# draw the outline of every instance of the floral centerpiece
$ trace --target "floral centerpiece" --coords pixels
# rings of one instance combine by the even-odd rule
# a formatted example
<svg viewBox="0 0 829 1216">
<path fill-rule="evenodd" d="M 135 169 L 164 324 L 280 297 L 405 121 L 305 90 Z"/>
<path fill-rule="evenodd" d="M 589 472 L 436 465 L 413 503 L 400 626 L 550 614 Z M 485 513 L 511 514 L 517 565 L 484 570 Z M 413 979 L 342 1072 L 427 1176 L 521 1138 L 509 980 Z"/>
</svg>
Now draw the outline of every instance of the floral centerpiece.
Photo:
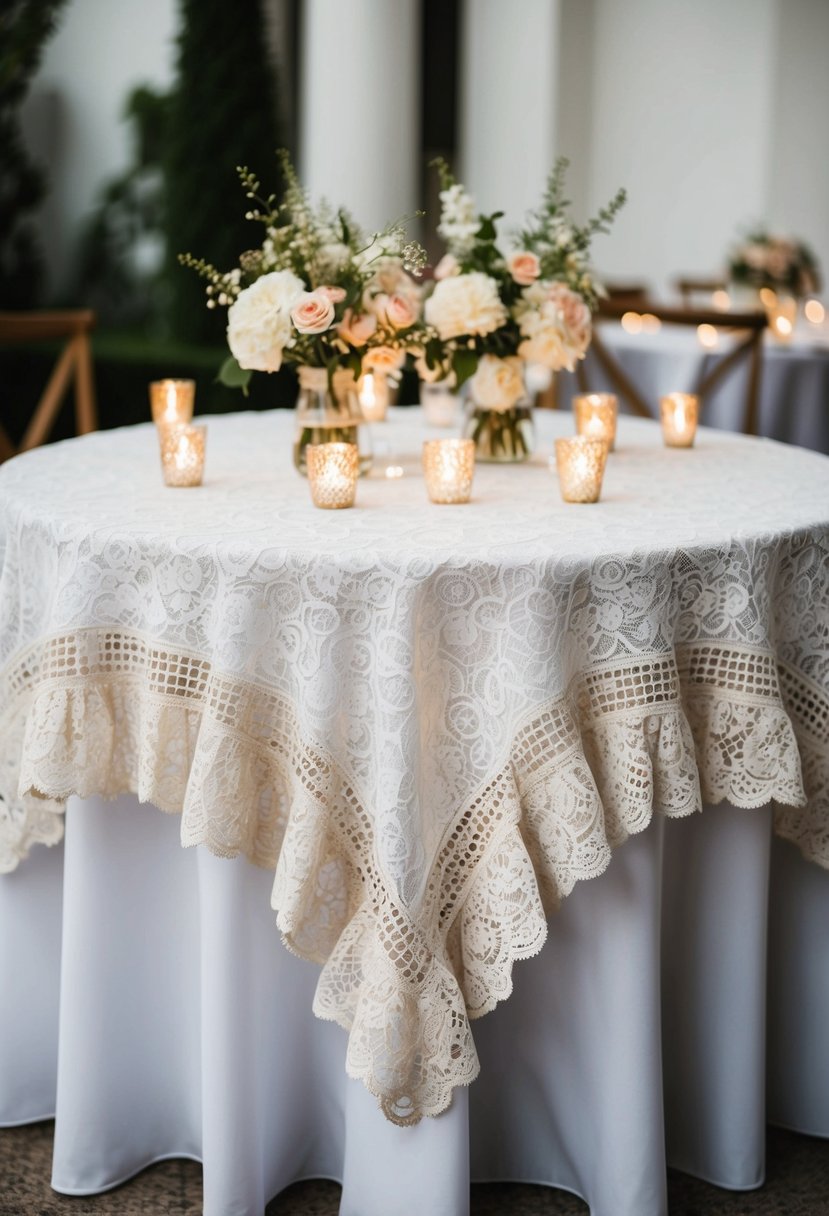
<svg viewBox="0 0 829 1216">
<path fill-rule="evenodd" d="M 731 283 L 740 288 L 746 288 L 758 293 L 765 289 L 799 298 L 815 293 L 820 289 L 820 272 L 816 256 L 806 244 L 791 238 L 774 235 L 761 228 L 753 231 L 730 251 L 728 262 L 728 276 Z"/>
<path fill-rule="evenodd" d="M 441 215 L 438 230 L 448 250 L 435 269 L 435 287 L 424 303 L 424 341 L 418 368 L 425 379 L 453 378 L 458 388 L 468 380 L 472 404 L 465 431 L 475 439 L 479 460 L 520 461 L 531 453 L 533 438 L 532 413 L 525 393 L 523 371 L 525 362 L 540 363 L 552 371 L 572 370 L 586 352 L 591 336 L 591 314 L 601 289 L 589 270 L 588 255 L 592 236 L 605 231 L 626 199 L 623 189 L 582 228 L 567 219 L 568 202 L 564 197 L 564 179 L 568 162 L 561 157 L 550 174 L 540 209 L 531 215 L 518 236 L 518 247 L 506 255 L 497 244 L 497 222 L 503 214 L 478 215 L 473 197 L 454 178 L 443 160 L 436 162 L 441 178 Z"/>
<path fill-rule="evenodd" d="M 263 198 L 259 180 L 244 166 L 237 171 L 250 206 L 246 218 L 264 225 L 264 236 L 259 247 L 242 253 L 237 267 L 224 272 L 187 252 L 179 260 L 207 279 L 207 308 L 228 307 L 227 339 L 231 354 L 220 369 L 221 382 L 246 389 L 253 372 L 276 372 L 284 363 L 297 366 L 300 386 L 295 463 L 304 472 L 304 450 L 309 442 L 339 441 L 358 442 L 360 417 L 355 384 L 364 371 L 388 373 L 400 368 L 407 352 L 420 341 L 421 288 L 417 283 L 427 258 L 418 242 L 406 240 L 405 219 L 389 224 L 384 230 L 367 236 L 344 208 L 334 209 L 324 202 L 314 207 L 299 181 L 287 152 L 279 153 L 286 188 L 281 202 L 272 194 Z"/>
</svg>

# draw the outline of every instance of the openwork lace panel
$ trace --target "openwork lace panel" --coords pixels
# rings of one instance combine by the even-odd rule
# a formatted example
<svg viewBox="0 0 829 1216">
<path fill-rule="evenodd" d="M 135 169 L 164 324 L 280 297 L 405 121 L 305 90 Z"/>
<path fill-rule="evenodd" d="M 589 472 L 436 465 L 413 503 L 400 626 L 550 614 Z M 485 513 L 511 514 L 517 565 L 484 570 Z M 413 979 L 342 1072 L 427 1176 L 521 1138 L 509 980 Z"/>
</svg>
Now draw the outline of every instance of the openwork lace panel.
<svg viewBox="0 0 829 1216">
<path fill-rule="evenodd" d="M 353 512 L 351 523 L 320 521 L 292 481 L 262 520 L 274 473 L 256 478 L 264 419 L 220 421 L 228 441 L 214 492 L 165 500 L 136 446 L 143 431 L 83 441 L 99 465 L 82 500 L 56 493 L 73 471 L 71 443 L 0 470 L 3 560 L 0 591 L 0 869 L 12 869 L 34 843 L 59 840 L 67 796 L 129 792 L 181 816 L 182 841 L 273 868 L 276 921 L 289 948 L 322 964 L 314 1011 L 349 1029 L 347 1068 L 378 1096 L 388 1117 L 403 1124 L 445 1109 L 455 1086 L 471 1082 L 479 1068 L 469 1023 L 510 995 L 512 964 L 542 948 L 548 915 L 576 883 L 602 873 L 619 843 L 648 826 L 654 812 L 680 816 L 725 799 L 742 808 L 776 803 L 775 829 L 820 865 L 829 866 L 829 540 L 819 512 L 829 514 L 824 461 L 770 445 L 743 444 L 753 474 L 727 478 L 735 443 L 727 438 L 693 454 L 695 472 L 649 445 L 650 429 L 630 427 L 612 510 L 572 514 L 550 499 L 546 467 L 483 477 L 480 507 L 447 512 L 405 498 L 399 510 Z M 668 515 L 646 524 L 639 502 L 661 488 Z M 692 524 L 669 505 L 682 495 L 699 506 Z M 784 502 L 778 452 L 788 484 L 796 472 L 801 496 Z M 707 505 L 701 489 L 722 484 L 719 502 Z"/>
</svg>

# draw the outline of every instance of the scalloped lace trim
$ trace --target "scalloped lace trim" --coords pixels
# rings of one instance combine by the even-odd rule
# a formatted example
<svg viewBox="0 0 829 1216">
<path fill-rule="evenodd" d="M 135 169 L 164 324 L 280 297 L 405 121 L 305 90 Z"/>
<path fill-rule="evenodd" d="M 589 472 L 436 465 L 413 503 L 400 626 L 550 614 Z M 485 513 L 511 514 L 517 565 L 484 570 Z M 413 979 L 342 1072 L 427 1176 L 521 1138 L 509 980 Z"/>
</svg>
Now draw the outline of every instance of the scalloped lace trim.
<svg viewBox="0 0 829 1216">
<path fill-rule="evenodd" d="M 273 907 L 288 948 L 323 965 L 313 1010 L 349 1029 L 347 1069 L 377 1095 L 388 1118 L 403 1125 L 447 1108 L 454 1086 L 471 1083 L 479 1069 L 470 1023 L 511 993 L 513 962 L 539 952 L 546 936 L 546 916 L 576 884 L 604 872 L 616 846 L 647 827 L 654 811 L 679 817 L 721 799 L 746 808 L 776 802 L 776 830 L 812 860 L 829 868 L 829 700 L 813 681 L 758 649 L 709 643 L 593 668 L 518 729 L 508 760 L 456 817 L 440 848 L 415 914 L 402 905 L 374 858 L 372 822 L 347 774 L 313 740 L 301 739 L 293 708 L 273 691 L 213 672 L 208 661 L 103 628 L 56 638 L 32 650 L 6 671 L 0 701 L 7 706 L 0 725 L 0 871 L 12 870 L 35 842 L 54 843 L 62 836 L 62 810 L 69 795 L 136 793 L 140 799 L 181 815 L 182 844 L 203 844 L 222 857 L 241 855 L 274 870 Z"/>
</svg>

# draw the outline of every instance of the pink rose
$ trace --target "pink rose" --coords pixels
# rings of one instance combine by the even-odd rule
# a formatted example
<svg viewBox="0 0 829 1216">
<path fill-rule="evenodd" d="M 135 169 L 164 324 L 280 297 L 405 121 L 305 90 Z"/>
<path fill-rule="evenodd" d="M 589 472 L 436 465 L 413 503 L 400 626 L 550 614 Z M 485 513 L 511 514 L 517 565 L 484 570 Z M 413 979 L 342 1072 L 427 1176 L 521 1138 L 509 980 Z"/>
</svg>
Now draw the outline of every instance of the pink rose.
<svg viewBox="0 0 829 1216">
<path fill-rule="evenodd" d="M 322 286 L 317 289 L 317 292 L 326 296 L 332 303 L 336 304 L 341 302 L 345 299 L 346 293 L 345 289 L 339 286 Z"/>
<path fill-rule="evenodd" d="M 447 252 L 439 261 L 434 269 L 434 278 L 438 281 L 456 275 L 460 273 L 460 266 L 456 258 L 451 254 Z"/>
<path fill-rule="evenodd" d="M 291 319 L 298 332 L 308 334 L 317 334 L 325 331 L 330 327 L 334 319 L 335 312 L 334 305 L 330 298 L 321 291 L 316 291 L 303 295 L 291 311 Z"/>
<path fill-rule="evenodd" d="M 399 330 L 408 328 L 414 324 L 417 318 L 416 312 L 411 303 L 404 295 L 394 294 L 387 297 L 385 303 L 385 315 L 388 322 L 394 329 Z"/>
<path fill-rule="evenodd" d="M 355 313 L 353 309 L 348 308 L 338 328 L 339 336 L 348 344 L 356 347 L 363 346 L 375 332 L 377 328 L 377 317 L 368 313 Z"/>
<path fill-rule="evenodd" d="M 591 313 L 583 299 L 561 282 L 552 282 L 548 289 L 548 299 L 553 303 L 569 333 L 573 344 L 585 351 L 591 339 Z"/>
<path fill-rule="evenodd" d="M 510 275 L 517 284 L 523 287 L 531 285 L 540 275 L 540 265 L 538 257 L 534 253 L 527 251 L 518 251 L 510 256 L 507 263 Z"/>
</svg>

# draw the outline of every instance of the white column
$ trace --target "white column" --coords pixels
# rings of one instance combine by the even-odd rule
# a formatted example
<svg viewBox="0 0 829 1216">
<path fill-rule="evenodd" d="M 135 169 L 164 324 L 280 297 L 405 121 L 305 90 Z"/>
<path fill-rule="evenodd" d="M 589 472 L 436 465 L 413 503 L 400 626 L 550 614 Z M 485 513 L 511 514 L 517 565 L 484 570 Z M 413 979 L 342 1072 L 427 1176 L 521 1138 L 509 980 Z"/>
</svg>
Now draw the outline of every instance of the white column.
<svg viewBox="0 0 829 1216">
<path fill-rule="evenodd" d="M 418 101 L 419 37 L 418 4 L 413 0 L 305 0 L 302 28 L 299 163 L 301 178 L 315 199 L 324 196 L 335 204 L 345 204 L 364 227 L 374 229 L 419 207 L 418 190 L 419 124 Z"/>
<path fill-rule="evenodd" d="M 560 0 L 522 0 L 518 3 L 507 3 L 503 0 L 465 0 L 462 12 L 462 33 L 460 111 L 460 175 L 483 213 L 504 209 L 501 232 L 520 224 L 527 211 L 538 205 L 545 181 L 556 155 L 556 111 Z"/>
</svg>

